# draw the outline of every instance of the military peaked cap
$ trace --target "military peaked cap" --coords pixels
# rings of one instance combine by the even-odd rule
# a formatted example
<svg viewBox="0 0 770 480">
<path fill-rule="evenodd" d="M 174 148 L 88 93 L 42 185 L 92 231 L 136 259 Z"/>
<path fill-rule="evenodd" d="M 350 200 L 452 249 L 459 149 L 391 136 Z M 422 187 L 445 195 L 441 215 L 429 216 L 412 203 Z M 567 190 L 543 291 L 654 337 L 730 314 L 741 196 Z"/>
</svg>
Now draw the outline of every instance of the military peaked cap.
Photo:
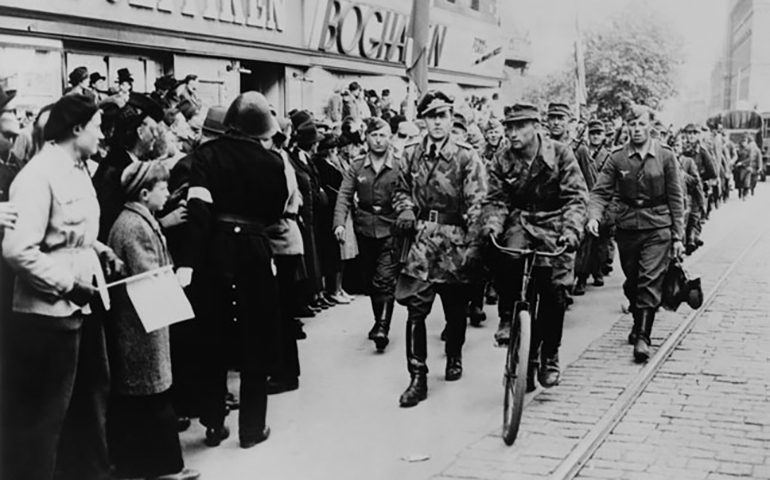
<svg viewBox="0 0 770 480">
<path fill-rule="evenodd" d="M 549 103 L 548 108 L 547 115 L 549 116 L 553 115 L 566 116 L 571 118 L 573 116 L 572 112 L 570 108 L 566 103 L 557 102 Z"/>
<path fill-rule="evenodd" d="M 540 122 L 540 115 L 538 109 L 533 104 L 518 103 L 509 108 L 506 117 L 503 121 L 503 124 L 526 121 L 533 121 Z"/>
<path fill-rule="evenodd" d="M 588 129 L 589 133 L 596 132 L 604 132 L 605 128 L 603 123 L 599 120 L 591 120 L 588 125 Z"/>
<path fill-rule="evenodd" d="M 695 132 L 697 133 L 701 131 L 699 126 L 697 124 L 693 123 L 688 123 L 683 130 L 685 132 Z"/>
<path fill-rule="evenodd" d="M 436 90 L 431 90 L 424 95 L 417 106 L 418 117 L 423 117 L 432 113 L 438 113 L 439 111 L 450 110 L 453 108 L 453 100 L 443 92 Z"/>
</svg>

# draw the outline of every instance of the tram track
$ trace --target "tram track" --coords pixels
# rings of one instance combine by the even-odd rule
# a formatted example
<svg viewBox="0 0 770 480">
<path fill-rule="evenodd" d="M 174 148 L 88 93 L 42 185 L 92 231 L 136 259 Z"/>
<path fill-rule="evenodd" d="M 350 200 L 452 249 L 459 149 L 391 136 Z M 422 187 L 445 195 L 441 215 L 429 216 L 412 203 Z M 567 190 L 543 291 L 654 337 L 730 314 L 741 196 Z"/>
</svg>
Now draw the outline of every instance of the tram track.
<svg viewBox="0 0 770 480">
<path fill-rule="evenodd" d="M 706 295 L 702 306 L 688 315 L 670 335 L 610 408 L 579 442 L 550 475 L 549 480 L 571 480 L 578 476 L 581 471 L 640 397 L 655 376 L 692 329 L 698 320 L 706 311 L 713 302 L 724 285 L 738 266 L 756 246 L 762 238 L 770 232 L 770 228 L 765 228 L 757 234 L 738 256 L 732 261 Z"/>
</svg>

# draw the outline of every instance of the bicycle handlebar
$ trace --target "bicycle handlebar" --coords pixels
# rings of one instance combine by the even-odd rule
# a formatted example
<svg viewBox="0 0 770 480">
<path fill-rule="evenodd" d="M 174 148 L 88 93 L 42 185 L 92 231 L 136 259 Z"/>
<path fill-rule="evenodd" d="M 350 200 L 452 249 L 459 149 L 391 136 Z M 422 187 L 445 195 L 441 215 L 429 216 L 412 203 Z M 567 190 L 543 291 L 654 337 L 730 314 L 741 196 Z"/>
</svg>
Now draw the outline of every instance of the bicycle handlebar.
<svg viewBox="0 0 770 480">
<path fill-rule="evenodd" d="M 553 252 L 543 252 L 535 250 L 519 249 L 515 249 L 501 246 L 497 242 L 494 236 L 490 236 L 490 239 L 493 245 L 500 251 L 514 255 L 521 256 L 532 255 L 544 257 L 557 257 L 563 254 L 566 250 L 566 245 Z"/>
</svg>

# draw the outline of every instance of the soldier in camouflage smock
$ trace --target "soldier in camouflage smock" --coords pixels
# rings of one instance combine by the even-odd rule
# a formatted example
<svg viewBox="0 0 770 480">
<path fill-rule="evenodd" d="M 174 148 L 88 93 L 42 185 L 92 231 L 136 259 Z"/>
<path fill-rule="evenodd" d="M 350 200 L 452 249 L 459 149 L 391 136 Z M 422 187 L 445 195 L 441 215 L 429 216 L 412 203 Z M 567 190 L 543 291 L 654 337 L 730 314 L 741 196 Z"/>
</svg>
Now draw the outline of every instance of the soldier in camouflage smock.
<svg viewBox="0 0 770 480">
<path fill-rule="evenodd" d="M 406 257 L 396 288 L 396 300 L 408 309 L 406 348 L 411 383 L 399 400 L 402 407 L 414 406 L 427 397 L 427 351 L 425 322 L 437 293 L 441 298 L 446 319 L 446 381 L 458 380 L 462 374 L 461 352 L 465 339 L 468 284 L 477 280 L 480 258 L 476 243 L 477 222 L 483 200 L 487 192 L 487 182 L 484 167 L 476 152 L 470 145 L 455 142 L 449 137 L 453 108 L 451 99 L 441 92 L 431 91 L 422 98 L 418 106 L 418 115 L 427 121 L 428 135 L 421 142 L 406 146 L 399 166 L 400 178 L 394 193 L 394 205 L 398 216 L 396 225 L 400 235 L 413 234 L 413 240 Z"/>
<path fill-rule="evenodd" d="M 503 245 L 511 248 L 553 251 L 564 245 L 569 251 L 555 258 L 537 257 L 531 279 L 540 296 L 538 317 L 533 323 L 533 330 L 528 385 L 529 390 L 535 389 L 534 380 L 538 367 L 538 349 L 541 361 L 538 376 L 541 384 L 548 388 L 558 384 L 560 373 L 558 354 L 567 304 L 567 289 L 572 286 L 575 252 L 583 232 L 588 194 L 584 178 L 570 147 L 552 140 L 537 130 L 536 125 L 539 121 L 538 111 L 533 105 L 517 104 L 510 111 L 504 122 L 511 147 L 497 157 L 489 167 L 489 192 L 483 206 L 480 238 L 497 237 Z M 509 339 L 516 293 L 521 290 L 523 261 L 506 255 L 496 259 L 498 283 L 500 326 L 494 338 L 500 343 L 507 343 Z"/>
</svg>

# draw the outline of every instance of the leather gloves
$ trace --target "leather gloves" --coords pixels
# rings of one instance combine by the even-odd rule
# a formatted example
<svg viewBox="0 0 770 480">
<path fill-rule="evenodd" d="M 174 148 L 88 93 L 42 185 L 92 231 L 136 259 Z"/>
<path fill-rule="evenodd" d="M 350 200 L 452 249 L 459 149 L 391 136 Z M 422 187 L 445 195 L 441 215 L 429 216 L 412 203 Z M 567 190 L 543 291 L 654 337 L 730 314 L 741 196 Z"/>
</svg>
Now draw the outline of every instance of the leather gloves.
<svg viewBox="0 0 770 480">
<path fill-rule="evenodd" d="M 66 299 L 79 306 L 82 307 L 88 304 L 98 292 L 94 286 L 78 281 L 76 281 L 72 289 L 64 295 Z"/>
<path fill-rule="evenodd" d="M 410 234 L 415 230 L 416 220 L 415 213 L 411 210 L 404 210 L 398 215 L 396 222 L 396 227 L 398 232 L 402 234 Z"/>
<path fill-rule="evenodd" d="M 561 247 L 566 247 L 566 251 L 570 253 L 574 252 L 578 249 L 579 243 L 578 236 L 574 232 L 570 231 L 565 231 L 559 238 L 557 241 L 557 245 Z"/>
</svg>

